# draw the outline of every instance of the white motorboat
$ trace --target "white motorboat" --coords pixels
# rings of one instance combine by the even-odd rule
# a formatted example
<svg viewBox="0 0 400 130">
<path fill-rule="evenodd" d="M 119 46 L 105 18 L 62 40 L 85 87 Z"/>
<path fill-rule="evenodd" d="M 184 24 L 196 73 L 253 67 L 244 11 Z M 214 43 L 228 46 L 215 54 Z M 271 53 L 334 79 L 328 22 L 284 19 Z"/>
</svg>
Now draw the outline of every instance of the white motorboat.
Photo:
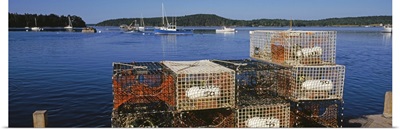
<svg viewBox="0 0 400 130">
<path fill-rule="evenodd" d="M 222 29 L 216 29 L 216 32 L 235 32 L 235 29 L 233 28 L 228 28 L 224 26 L 223 27 Z"/>
<path fill-rule="evenodd" d="M 384 33 L 392 33 L 392 25 L 388 24 L 390 25 L 384 25 L 383 28 L 385 28 L 381 31 Z"/>
</svg>

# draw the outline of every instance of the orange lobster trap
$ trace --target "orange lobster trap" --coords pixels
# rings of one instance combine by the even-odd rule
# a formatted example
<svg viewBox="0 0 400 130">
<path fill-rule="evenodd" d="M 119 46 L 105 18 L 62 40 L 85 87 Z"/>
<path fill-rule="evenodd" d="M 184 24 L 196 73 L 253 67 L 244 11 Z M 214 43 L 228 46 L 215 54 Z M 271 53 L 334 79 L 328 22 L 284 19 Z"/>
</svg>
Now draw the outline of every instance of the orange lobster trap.
<svg viewBox="0 0 400 130">
<path fill-rule="evenodd" d="M 160 63 L 152 62 L 138 62 L 136 63 L 113 63 L 113 72 L 112 81 L 114 100 L 114 109 L 116 109 L 121 105 L 127 103 L 135 103 L 139 104 L 144 103 L 149 103 L 162 101 L 163 102 L 170 106 L 175 106 L 175 94 L 174 81 L 172 75 L 169 74 Z"/>
</svg>

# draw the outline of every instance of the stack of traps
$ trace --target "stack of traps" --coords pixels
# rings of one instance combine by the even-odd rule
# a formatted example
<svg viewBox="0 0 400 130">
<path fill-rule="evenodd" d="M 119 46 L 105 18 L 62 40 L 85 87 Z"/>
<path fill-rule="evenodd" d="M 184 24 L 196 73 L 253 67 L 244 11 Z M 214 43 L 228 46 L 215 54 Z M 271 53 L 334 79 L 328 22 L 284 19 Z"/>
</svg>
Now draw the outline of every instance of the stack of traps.
<svg viewBox="0 0 400 130">
<path fill-rule="evenodd" d="M 278 77 L 278 94 L 294 101 L 313 100 L 341 100 L 343 96 L 344 81 L 345 73 L 345 66 L 335 64 L 336 52 L 336 31 L 279 31 L 257 30 L 255 31 L 250 31 L 250 56 L 255 59 L 266 62 L 283 66 L 289 68 L 286 70 L 280 70 Z"/>
<path fill-rule="evenodd" d="M 226 109 L 219 111 L 215 109 L 226 108 L 235 108 L 235 78 L 234 71 L 206 60 L 199 61 L 174 61 L 152 62 L 122 63 L 113 63 L 114 71 L 113 78 L 114 103 L 112 123 L 114 127 L 184 127 L 190 124 L 190 127 L 229 127 L 229 125 L 222 125 L 219 123 L 231 120 L 231 123 L 223 123 L 233 125 L 233 121 L 234 114 L 232 110 Z M 199 121 L 197 125 L 189 122 L 192 119 L 203 120 L 203 118 L 207 119 L 214 117 L 219 119 L 213 122 L 203 123 Z M 204 114 L 198 114 L 199 110 L 211 110 Z M 163 116 L 171 117 L 173 119 L 163 118 Z M 226 117 L 228 120 L 221 120 Z M 217 115 L 222 117 L 216 117 Z"/>
<path fill-rule="evenodd" d="M 199 61 L 176 61 L 150 62 L 124 63 L 114 63 L 113 87 L 114 93 L 114 105 L 112 123 L 112 127 L 289 127 L 289 103 L 281 99 L 275 99 L 277 96 L 269 97 L 260 97 L 264 95 L 276 95 L 276 89 L 270 87 L 277 82 L 272 80 L 277 76 L 272 73 L 274 68 L 265 66 L 259 70 L 249 68 L 257 64 L 247 66 L 248 70 L 244 70 L 243 73 L 232 69 L 228 66 L 223 65 L 206 60 Z M 240 83 L 236 83 L 236 76 L 242 77 Z M 264 75 L 268 80 L 256 77 Z M 254 61 L 246 61 L 250 63 Z"/>
<path fill-rule="evenodd" d="M 240 127 L 284 127 L 301 126 L 298 119 L 310 120 L 324 126 L 337 127 L 341 105 L 325 103 L 331 101 L 342 101 L 345 75 L 345 66 L 335 64 L 336 46 L 336 32 L 332 31 L 250 31 L 250 55 L 254 60 L 216 60 L 147 62 L 125 63 L 114 63 L 113 82 L 114 102 L 112 122 L 112 127 Z"/>
<path fill-rule="evenodd" d="M 301 118 L 314 121 L 325 126 L 334 127 L 338 127 L 337 122 L 331 121 L 329 123 L 323 122 L 323 118 L 330 118 L 334 120 L 338 119 L 338 114 L 325 114 L 325 116 L 312 116 L 316 118 L 308 118 L 310 114 L 303 114 L 307 113 L 319 111 L 318 109 L 310 109 L 317 104 L 323 104 L 330 101 L 341 102 L 343 101 L 343 97 L 345 73 L 345 66 L 336 64 L 336 31 L 296 31 L 290 30 L 286 31 L 266 30 L 258 30 L 254 31 L 250 31 L 250 57 L 267 63 L 288 68 L 277 70 L 276 81 L 278 95 L 287 99 L 292 103 L 302 104 L 304 109 L 291 108 L 291 113 L 295 113 L 292 117 Z M 328 112 L 334 111 L 341 113 L 338 109 L 334 109 L 330 106 Z"/>
</svg>

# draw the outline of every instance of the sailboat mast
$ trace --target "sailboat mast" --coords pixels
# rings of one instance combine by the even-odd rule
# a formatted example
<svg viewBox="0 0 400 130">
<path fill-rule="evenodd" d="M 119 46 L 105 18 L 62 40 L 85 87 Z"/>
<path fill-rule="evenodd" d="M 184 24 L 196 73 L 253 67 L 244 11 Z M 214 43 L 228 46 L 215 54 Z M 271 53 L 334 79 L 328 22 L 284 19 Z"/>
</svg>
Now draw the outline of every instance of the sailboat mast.
<svg viewBox="0 0 400 130">
<path fill-rule="evenodd" d="M 35 17 L 35 27 L 37 27 L 37 22 Z"/>
<path fill-rule="evenodd" d="M 162 25 L 165 26 L 164 17 L 164 7 L 162 2 Z"/>
<path fill-rule="evenodd" d="M 141 15 L 141 23 L 140 21 L 141 26 L 145 27 L 144 26 L 144 21 L 142 13 Z"/>
<path fill-rule="evenodd" d="M 70 17 L 68 17 L 70 27 L 71 25 L 72 27 L 72 23 Z"/>
<path fill-rule="evenodd" d="M 165 16 L 167 26 L 169 26 L 168 17 L 167 17 L 165 9 L 163 7 L 163 12 Z"/>
</svg>

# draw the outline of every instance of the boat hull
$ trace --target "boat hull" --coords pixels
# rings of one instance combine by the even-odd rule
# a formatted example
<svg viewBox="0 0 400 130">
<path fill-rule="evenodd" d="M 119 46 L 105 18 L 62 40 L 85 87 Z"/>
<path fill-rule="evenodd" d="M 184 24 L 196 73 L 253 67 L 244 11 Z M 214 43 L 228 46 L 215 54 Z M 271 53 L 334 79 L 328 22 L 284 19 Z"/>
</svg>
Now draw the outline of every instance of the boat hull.
<svg viewBox="0 0 400 130">
<path fill-rule="evenodd" d="M 68 26 L 64 27 L 64 29 L 73 29 L 73 27 L 71 26 Z"/>
<path fill-rule="evenodd" d="M 154 32 L 154 34 L 158 34 L 161 35 L 165 34 L 166 35 L 170 34 L 175 35 L 188 35 L 193 34 L 193 31 L 191 30 L 179 30 L 173 31 L 167 30 L 155 29 Z"/>
<path fill-rule="evenodd" d="M 392 28 L 385 28 L 381 31 L 384 33 L 392 33 Z"/>
<path fill-rule="evenodd" d="M 216 29 L 216 32 L 235 32 L 235 29 Z"/>
<path fill-rule="evenodd" d="M 31 30 L 34 31 L 38 31 L 43 30 L 41 28 L 37 27 L 32 27 Z"/>
</svg>

